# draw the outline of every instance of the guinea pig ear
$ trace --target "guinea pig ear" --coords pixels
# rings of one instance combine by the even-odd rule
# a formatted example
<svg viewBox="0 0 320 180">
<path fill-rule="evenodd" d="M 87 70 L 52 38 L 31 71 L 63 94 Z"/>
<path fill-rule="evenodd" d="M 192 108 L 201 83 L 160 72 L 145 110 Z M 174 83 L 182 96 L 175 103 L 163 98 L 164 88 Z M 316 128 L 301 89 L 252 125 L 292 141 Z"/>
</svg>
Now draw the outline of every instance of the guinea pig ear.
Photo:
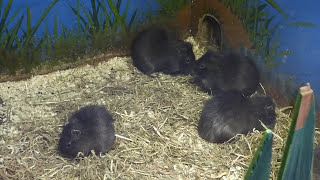
<svg viewBox="0 0 320 180">
<path fill-rule="evenodd" d="M 274 108 L 271 104 L 270 106 L 266 106 L 265 109 L 266 110 L 274 110 Z"/>
<path fill-rule="evenodd" d="M 73 129 L 71 131 L 72 136 L 73 135 L 80 136 L 81 134 L 81 130 Z"/>
<path fill-rule="evenodd" d="M 185 60 L 188 65 L 191 61 L 192 60 L 188 57 L 187 56 Z"/>
<path fill-rule="evenodd" d="M 64 126 L 66 126 L 71 122 L 66 122 L 65 121 Z"/>
<path fill-rule="evenodd" d="M 193 45 L 189 42 L 185 42 L 185 45 L 186 49 L 192 49 L 193 47 Z"/>
</svg>

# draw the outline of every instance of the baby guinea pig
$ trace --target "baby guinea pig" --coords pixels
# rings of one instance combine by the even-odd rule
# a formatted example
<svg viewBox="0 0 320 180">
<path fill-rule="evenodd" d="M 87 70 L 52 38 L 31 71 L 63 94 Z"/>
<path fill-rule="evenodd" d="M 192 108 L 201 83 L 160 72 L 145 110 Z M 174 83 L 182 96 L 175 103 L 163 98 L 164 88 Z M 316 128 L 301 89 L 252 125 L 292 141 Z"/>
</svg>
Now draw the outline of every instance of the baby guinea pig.
<svg viewBox="0 0 320 180">
<path fill-rule="evenodd" d="M 246 97 L 239 91 L 233 90 L 229 90 L 231 91 L 221 92 L 211 99 L 207 101 L 203 109 L 198 126 L 198 132 L 201 138 L 213 143 L 222 143 L 230 139 L 238 134 L 246 134 L 254 129 L 260 130 L 264 130 L 263 126 L 261 125 L 260 121 L 266 125 L 269 129 L 273 129 L 275 125 L 276 116 L 275 109 L 275 105 L 271 98 L 262 96 Z"/>
<path fill-rule="evenodd" d="M 83 152 L 84 156 L 88 156 L 93 149 L 97 153 L 107 153 L 112 147 L 114 143 L 115 139 L 115 132 L 113 123 L 114 121 L 112 117 L 106 109 L 102 106 L 93 105 L 89 105 L 84 107 L 77 111 L 73 113 L 71 117 L 69 118 L 69 122 L 64 125 L 62 133 L 59 142 L 58 148 L 62 156 L 70 158 L 75 158 L 79 152 Z"/>
<path fill-rule="evenodd" d="M 191 74 L 195 63 L 195 56 L 192 50 L 192 44 L 181 40 L 178 40 L 165 29 L 156 27 L 152 27 L 144 30 L 137 35 L 133 41 L 131 47 L 131 55 L 134 65 L 137 69 L 145 74 L 149 75 L 155 72 L 162 72 L 166 74 L 175 75 L 186 75 Z"/>
<path fill-rule="evenodd" d="M 258 70 L 254 62 L 248 57 L 244 56 L 234 53 L 218 53 L 208 50 L 196 63 L 194 70 L 194 83 L 198 85 L 205 91 L 211 94 L 212 92 L 217 93 L 220 91 L 234 90 L 238 90 L 242 92 L 244 96 L 249 96 L 253 94 L 257 89 L 259 84 L 260 79 Z"/>
</svg>

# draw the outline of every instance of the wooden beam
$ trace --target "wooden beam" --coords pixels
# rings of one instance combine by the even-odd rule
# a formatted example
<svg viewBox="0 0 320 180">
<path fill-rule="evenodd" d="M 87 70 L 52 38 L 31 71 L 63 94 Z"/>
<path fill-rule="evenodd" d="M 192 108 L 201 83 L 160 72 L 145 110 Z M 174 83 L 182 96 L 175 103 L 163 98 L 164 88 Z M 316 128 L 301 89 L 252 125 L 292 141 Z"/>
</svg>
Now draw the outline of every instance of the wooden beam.
<svg viewBox="0 0 320 180">
<path fill-rule="evenodd" d="M 313 98 L 313 91 L 310 86 L 310 83 L 307 83 L 306 86 L 300 87 L 300 92 L 302 96 L 301 102 L 300 106 L 297 120 L 295 129 L 297 130 L 303 128 L 304 126 L 305 121 L 309 113 Z"/>
</svg>

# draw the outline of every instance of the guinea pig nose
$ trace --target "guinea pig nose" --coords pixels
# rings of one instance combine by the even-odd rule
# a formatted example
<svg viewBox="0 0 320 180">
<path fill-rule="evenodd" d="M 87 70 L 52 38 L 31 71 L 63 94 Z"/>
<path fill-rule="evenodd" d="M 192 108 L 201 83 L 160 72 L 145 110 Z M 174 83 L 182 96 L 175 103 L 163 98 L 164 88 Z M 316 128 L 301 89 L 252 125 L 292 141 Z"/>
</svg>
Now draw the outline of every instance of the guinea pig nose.
<svg viewBox="0 0 320 180">
<path fill-rule="evenodd" d="M 71 146 L 71 142 L 70 142 L 67 144 L 67 148 L 70 148 Z"/>
<path fill-rule="evenodd" d="M 195 70 L 193 69 L 191 69 L 191 75 L 195 75 Z"/>
</svg>

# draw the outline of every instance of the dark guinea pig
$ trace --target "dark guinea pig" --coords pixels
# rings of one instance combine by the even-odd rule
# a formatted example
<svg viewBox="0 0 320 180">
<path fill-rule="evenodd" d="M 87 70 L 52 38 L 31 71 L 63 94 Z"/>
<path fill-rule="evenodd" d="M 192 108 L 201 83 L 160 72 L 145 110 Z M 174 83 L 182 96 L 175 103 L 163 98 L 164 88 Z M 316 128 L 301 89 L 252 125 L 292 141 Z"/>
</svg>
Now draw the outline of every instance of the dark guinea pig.
<svg viewBox="0 0 320 180">
<path fill-rule="evenodd" d="M 165 29 L 156 27 L 146 29 L 138 34 L 133 41 L 131 47 L 131 55 L 134 65 L 137 69 L 145 74 L 149 75 L 155 72 L 162 72 L 166 74 L 175 75 L 186 75 L 191 74 L 193 68 L 195 63 L 195 56 L 192 50 L 192 44 L 181 40 L 177 40 L 174 36 Z"/>
<path fill-rule="evenodd" d="M 193 82 L 201 87 L 202 89 L 210 94 L 212 93 L 217 93 L 220 91 L 234 90 L 238 90 L 242 92 L 244 96 L 249 96 L 253 94 L 257 89 L 259 84 L 260 78 L 258 70 L 253 60 L 246 56 L 242 56 L 238 54 L 234 53 L 220 53 L 209 50 L 197 61 L 194 70 L 194 78 Z"/>
<path fill-rule="evenodd" d="M 73 113 L 71 117 L 69 118 L 69 122 L 64 125 L 62 133 L 59 142 L 58 148 L 62 156 L 70 158 L 73 158 L 77 156 L 78 152 L 83 152 L 84 156 L 88 156 L 93 149 L 97 153 L 107 153 L 112 147 L 114 143 L 115 139 L 115 132 L 113 124 L 114 121 L 112 117 L 109 113 L 103 106 L 90 105 L 84 107 L 77 111 Z"/>
<path fill-rule="evenodd" d="M 207 101 L 203 109 L 198 126 L 198 132 L 201 137 L 206 140 L 213 143 L 222 143 L 230 139 L 238 134 L 246 134 L 254 129 L 260 130 L 264 130 L 263 126 L 261 125 L 260 121 L 266 125 L 269 129 L 273 129 L 275 125 L 276 116 L 275 109 L 275 105 L 271 98 L 263 96 L 245 97 L 243 95 L 240 91 L 230 90 L 231 91 L 221 92 L 211 99 Z"/>
</svg>

